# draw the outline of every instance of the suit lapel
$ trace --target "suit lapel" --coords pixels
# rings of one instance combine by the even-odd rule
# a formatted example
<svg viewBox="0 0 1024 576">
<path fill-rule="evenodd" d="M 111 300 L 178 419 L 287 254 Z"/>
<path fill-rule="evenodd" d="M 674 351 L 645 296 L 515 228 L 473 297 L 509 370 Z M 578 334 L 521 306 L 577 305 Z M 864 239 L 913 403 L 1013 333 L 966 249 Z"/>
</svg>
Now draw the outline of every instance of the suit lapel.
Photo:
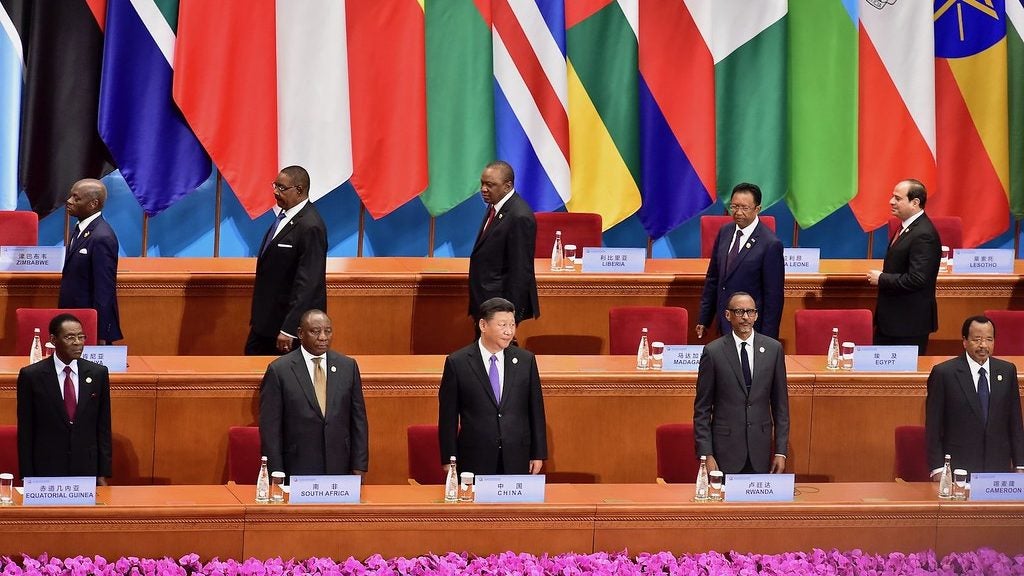
<svg viewBox="0 0 1024 576">
<path fill-rule="evenodd" d="M 752 380 L 752 388 L 765 385 L 772 380 L 773 364 L 767 360 L 764 353 L 763 338 L 760 334 L 754 333 L 753 348 L 752 355 L 754 359 L 752 370 L 753 371 Z"/>
<path fill-rule="evenodd" d="M 747 392 L 743 375 L 734 333 L 731 331 L 725 337 L 727 362 L 732 369 L 735 377 L 735 380 L 742 394 L 747 395 Z"/>
<path fill-rule="evenodd" d="M 478 344 L 474 344 L 467 357 L 467 361 L 471 372 L 476 376 L 479 385 L 483 387 L 484 391 L 497 408 L 498 403 L 491 386 L 489 377 L 483 367 L 483 359 Z"/>
<path fill-rule="evenodd" d="M 306 398 L 312 410 L 318 415 L 320 415 L 319 403 L 317 401 L 312 381 L 305 365 L 305 360 L 300 350 L 292 359 L 291 368 L 295 379 Z M 325 369 L 329 370 L 326 366 Z"/>
<path fill-rule="evenodd" d="M 343 384 L 341 375 L 337 370 L 338 359 L 329 351 L 326 356 L 327 366 L 325 367 L 327 380 L 326 403 L 326 411 L 327 415 L 339 413 L 340 405 L 342 394 L 341 388 Z"/>
<path fill-rule="evenodd" d="M 750 237 L 747 238 L 742 245 L 734 263 L 727 268 L 727 276 L 736 270 L 745 259 L 749 253 L 756 249 L 762 224 L 759 222 L 752 232 Z M 735 235 L 735 228 L 731 234 Z"/>
<path fill-rule="evenodd" d="M 973 377 L 969 369 L 965 356 L 960 356 L 956 366 L 956 379 L 960 389 L 972 411 L 979 422 L 983 422 L 980 400 L 977 391 L 974 386 Z"/>
<path fill-rule="evenodd" d="M 514 386 L 518 384 L 520 372 L 518 368 L 519 363 L 518 352 L 510 346 L 504 350 L 504 381 L 502 389 L 501 400 L 499 406 L 504 405 Z"/>
<path fill-rule="evenodd" d="M 78 363 L 79 369 L 79 381 L 77 402 L 76 413 L 76 417 L 88 405 L 95 389 L 96 384 L 94 380 L 95 375 L 92 369 L 84 366 L 80 360 Z"/>
<path fill-rule="evenodd" d="M 43 361 L 47 364 L 47 368 L 43 373 L 41 385 L 41 392 L 46 401 L 54 410 L 58 418 L 67 424 L 68 420 L 67 415 L 62 396 L 63 375 L 58 375 L 53 357 L 52 356 Z"/>
</svg>

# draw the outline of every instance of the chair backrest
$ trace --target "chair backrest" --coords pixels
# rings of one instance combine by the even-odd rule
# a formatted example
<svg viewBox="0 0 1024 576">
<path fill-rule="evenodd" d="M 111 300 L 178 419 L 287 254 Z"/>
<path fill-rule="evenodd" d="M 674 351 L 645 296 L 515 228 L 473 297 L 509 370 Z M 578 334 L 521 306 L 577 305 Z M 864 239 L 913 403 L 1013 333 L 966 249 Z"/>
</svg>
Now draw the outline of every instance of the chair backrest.
<svg viewBox="0 0 1024 576">
<path fill-rule="evenodd" d="M 2 425 L 0 428 L 0 473 L 5 472 L 11 473 L 14 477 L 17 484 L 19 477 L 19 465 L 17 439 L 17 425 Z"/>
<path fill-rule="evenodd" d="M 713 250 L 715 240 L 723 225 L 733 223 L 733 217 L 726 215 L 706 215 L 701 217 L 700 225 L 701 227 L 701 258 L 710 258 Z M 772 232 L 776 232 L 776 224 L 774 216 L 759 215 L 760 221 Z"/>
<path fill-rule="evenodd" d="M 440 462 L 440 449 L 437 425 L 409 425 L 407 429 L 408 477 L 418 483 L 424 485 L 439 485 L 444 484 L 446 477 Z"/>
<path fill-rule="evenodd" d="M 647 327 L 649 342 L 659 341 L 671 345 L 687 343 L 688 314 L 686 308 L 676 307 L 614 307 L 609 310 L 609 344 L 610 354 L 636 354 L 642 328 Z"/>
<path fill-rule="evenodd" d="M 992 320 L 995 330 L 997 346 L 995 350 L 1000 356 L 1013 356 L 1024 355 L 1024 338 L 1019 337 L 1024 331 L 1024 311 L 1018 310 L 985 310 L 983 314 Z"/>
<path fill-rule="evenodd" d="M 600 214 L 593 213 L 555 212 L 540 212 L 535 214 L 536 226 L 535 258 L 550 257 L 556 231 L 560 230 L 562 234 L 563 245 L 572 244 L 577 245 L 577 257 L 582 257 L 583 247 L 600 247 L 602 243 L 602 219 Z"/>
<path fill-rule="evenodd" d="M 947 246 L 952 249 L 963 248 L 962 218 L 955 216 L 929 216 L 939 236 L 941 245 Z M 895 217 L 890 217 L 888 224 L 888 239 L 890 243 L 894 237 L 902 227 L 902 221 Z"/>
<path fill-rule="evenodd" d="M 697 457 L 692 423 L 674 423 L 658 425 L 656 431 L 657 475 L 667 483 L 694 483 L 699 466 L 699 462 Z"/>
<path fill-rule="evenodd" d="M 26 210 L 19 211 L 0 211 L 0 246 L 38 246 L 38 215 L 34 212 Z"/>
<path fill-rule="evenodd" d="M 261 448 L 259 426 L 231 426 L 228 431 L 228 449 L 227 453 L 228 467 L 228 480 L 237 484 L 247 484 L 255 485 L 259 474 L 261 457 Z"/>
<path fill-rule="evenodd" d="M 34 329 L 39 327 L 41 340 L 45 344 L 49 339 L 48 329 L 50 321 L 57 315 L 63 313 L 69 313 L 77 317 L 82 323 L 86 338 L 86 345 L 97 345 L 97 312 L 93 309 L 24 308 L 18 308 L 16 312 L 15 355 L 28 355 L 31 348 Z"/>
<path fill-rule="evenodd" d="M 805 355 L 827 355 L 832 327 L 838 327 L 840 342 L 847 341 L 860 345 L 871 345 L 873 337 L 873 318 L 872 311 L 867 309 L 805 309 L 796 311 L 794 315 L 796 344 L 795 353 Z"/>
<path fill-rule="evenodd" d="M 925 432 L 925 427 L 917 425 L 896 426 L 894 435 L 895 441 L 895 464 L 896 478 L 909 482 L 925 482 L 930 480 L 930 471 L 927 464 Z"/>
</svg>

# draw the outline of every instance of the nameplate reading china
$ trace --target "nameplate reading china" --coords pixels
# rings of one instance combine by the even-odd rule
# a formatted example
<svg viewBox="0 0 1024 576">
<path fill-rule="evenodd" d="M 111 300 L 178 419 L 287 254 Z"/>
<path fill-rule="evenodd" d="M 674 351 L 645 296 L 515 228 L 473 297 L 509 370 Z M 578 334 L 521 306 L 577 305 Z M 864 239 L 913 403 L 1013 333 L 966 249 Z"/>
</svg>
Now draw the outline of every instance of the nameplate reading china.
<svg viewBox="0 0 1024 576">
<path fill-rule="evenodd" d="M 475 502 L 480 503 L 543 503 L 545 491 L 545 475 L 481 475 L 475 477 Z"/>
<path fill-rule="evenodd" d="M 910 371 L 917 371 L 918 359 L 918 346 L 856 346 L 854 350 L 853 363 L 853 370 L 867 372 Z"/>
<path fill-rule="evenodd" d="M 64 246 L 0 246 L 0 271 L 19 272 L 61 272 L 64 264 L 65 250 Z"/>
<path fill-rule="evenodd" d="M 1024 474 L 1016 473 L 970 473 L 970 491 L 969 500 L 976 501 L 1024 501 Z"/>
<path fill-rule="evenodd" d="M 726 474 L 725 479 L 726 490 L 724 500 L 728 502 L 789 502 L 794 500 L 794 474 Z"/>
<path fill-rule="evenodd" d="M 1014 249 L 962 249 L 956 248 L 953 253 L 953 272 L 957 274 L 1012 274 L 1014 270 Z"/>
<path fill-rule="evenodd" d="M 644 273 L 646 260 L 646 250 L 642 248 L 613 248 L 583 247 L 583 256 L 582 273 Z"/>
<path fill-rule="evenodd" d="M 45 506 L 96 505 L 96 477 L 87 476 L 83 477 L 24 477 L 23 482 L 23 504 L 29 506 Z"/>
<path fill-rule="evenodd" d="M 664 347 L 662 371 L 677 371 L 694 372 L 698 370 L 700 358 L 702 354 L 704 345 L 667 345 Z"/>
<path fill-rule="evenodd" d="M 784 258 L 785 274 L 815 274 L 819 272 L 820 262 L 820 248 L 784 248 Z"/>
<path fill-rule="evenodd" d="M 121 345 L 113 346 L 85 346 L 82 354 L 82 358 L 107 367 L 109 372 L 127 372 L 127 346 Z"/>
<path fill-rule="evenodd" d="M 361 476 L 357 475 L 293 475 L 290 479 L 289 504 L 334 504 L 338 503 L 351 504 L 360 502 Z"/>
</svg>

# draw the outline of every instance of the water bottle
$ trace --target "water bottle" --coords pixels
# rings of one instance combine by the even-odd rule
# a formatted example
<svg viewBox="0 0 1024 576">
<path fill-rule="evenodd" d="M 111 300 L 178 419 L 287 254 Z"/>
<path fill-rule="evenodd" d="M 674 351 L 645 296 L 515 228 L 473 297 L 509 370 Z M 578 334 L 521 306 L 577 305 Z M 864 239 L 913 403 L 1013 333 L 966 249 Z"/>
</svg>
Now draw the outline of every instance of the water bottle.
<svg viewBox="0 0 1024 576">
<path fill-rule="evenodd" d="M 256 496 L 255 501 L 258 503 L 270 503 L 270 477 L 268 469 L 268 460 L 266 456 L 261 456 L 261 463 L 256 485 Z"/>
<path fill-rule="evenodd" d="M 637 353 L 636 370 L 648 370 L 650 363 L 650 350 L 648 340 L 648 330 L 645 326 L 642 331 Z"/>
<path fill-rule="evenodd" d="M 561 231 L 556 231 L 556 234 L 552 250 L 550 270 L 553 271 L 561 271 L 564 266 L 564 253 L 561 235 Z"/>
<path fill-rule="evenodd" d="M 445 503 L 454 503 L 458 502 L 459 496 L 459 482 L 456 470 L 456 456 L 451 456 L 445 484 Z"/>
<path fill-rule="evenodd" d="M 700 465 L 696 480 L 695 500 L 700 501 L 704 501 L 708 500 L 709 484 L 709 479 L 706 454 L 700 457 Z"/>
<path fill-rule="evenodd" d="M 951 468 L 951 456 L 947 453 L 944 458 L 944 465 L 940 476 L 938 498 L 947 499 L 952 498 L 952 492 L 953 476 Z"/>
<path fill-rule="evenodd" d="M 838 327 L 833 327 L 831 338 L 828 349 L 827 362 L 826 368 L 829 370 L 838 370 L 840 367 L 840 359 L 841 361 Z"/>
<path fill-rule="evenodd" d="M 40 329 L 35 327 L 34 332 L 33 339 L 30 351 L 30 363 L 35 363 L 43 359 L 43 355 L 40 336 Z"/>
</svg>

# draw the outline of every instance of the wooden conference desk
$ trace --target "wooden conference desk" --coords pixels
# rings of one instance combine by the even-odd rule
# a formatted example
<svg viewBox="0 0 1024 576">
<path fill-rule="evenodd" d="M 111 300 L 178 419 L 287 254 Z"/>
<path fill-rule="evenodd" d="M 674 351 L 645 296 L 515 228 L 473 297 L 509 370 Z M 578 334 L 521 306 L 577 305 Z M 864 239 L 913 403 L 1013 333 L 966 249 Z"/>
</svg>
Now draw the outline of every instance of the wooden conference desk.
<svg viewBox="0 0 1024 576">
<path fill-rule="evenodd" d="M 472 326 L 467 317 L 467 258 L 329 258 L 328 263 L 328 307 L 335 323 L 335 346 L 350 354 L 445 354 L 457 349 L 473 338 Z M 253 258 L 121 258 L 117 282 L 122 325 L 131 353 L 145 355 L 233 355 L 241 353 L 247 333 L 255 264 Z M 536 268 L 542 318 L 523 323 L 519 337 L 526 347 L 540 354 L 599 354 L 608 352 L 608 309 L 622 305 L 683 306 L 690 313 L 691 338 L 707 266 L 707 259 L 656 259 L 647 261 L 647 272 L 639 276 L 548 272 L 546 262 L 538 259 Z M 963 318 L 986 309 L 1024 309 L 1024 297 L 1021 293 L 1024 262 L 1017 262 L 1016 274 L 1001 276 L 942 275 L 937 286 L 940 329 L 932 338 L 931 354 L 955 354 L 960 347 L 960 328 Z M 881 267 L 881 260 L 822 260 L 821 274 L 788 276 L 785 288 L 785 310 L 780 334 L 788 353 L 793 353 L 793 311 L 806 308 L 874 308 L 877 290 L 866 282 L 866 270 Z M 0 354 L 13 354 L 16 307 L 53 307 L 57 300 L 59 274 L 0 274 L 0 309 L 8 310 L 0 327 Z"/>
<path fill-rule="evenodd" d="M 99 505 L 92 507 L 0 507 L 0 525 L 3 529 L 0 554 L 101 555 L 109 559 L 123 556 L 178 557 L 195 551 L 204 561 L 216 556 L 222 559 L 329 556 L 341 562 L 350 555 L 360 560 L 379 552 L 384 558 L 456 551 L 484 555 L 511 550 L 536 554 L 611 552 L 626 550 L 631 554 L 668 550 L 676 554 L 709 550 L 772 553 L 818 548 L 861 549 L 868 553 L 911 552 L 933 549 L 940 555 L 987 546 L 1012 555 L 1024 552 L 1024 503 L 940 502 L 934 495 L 934 485 L 886 483 L 844 484 L 798 484 L 794 503 L 753 504 L 692 502 L 693 486 L 646 484 L 612 485 L 548 484 L 544 504 L 499 505 L 442 503 L 439 486 L 364 486 L 360 505 L 254 505 L 252 486 L 166 486 L 98 488 Z"/>
</svg>

